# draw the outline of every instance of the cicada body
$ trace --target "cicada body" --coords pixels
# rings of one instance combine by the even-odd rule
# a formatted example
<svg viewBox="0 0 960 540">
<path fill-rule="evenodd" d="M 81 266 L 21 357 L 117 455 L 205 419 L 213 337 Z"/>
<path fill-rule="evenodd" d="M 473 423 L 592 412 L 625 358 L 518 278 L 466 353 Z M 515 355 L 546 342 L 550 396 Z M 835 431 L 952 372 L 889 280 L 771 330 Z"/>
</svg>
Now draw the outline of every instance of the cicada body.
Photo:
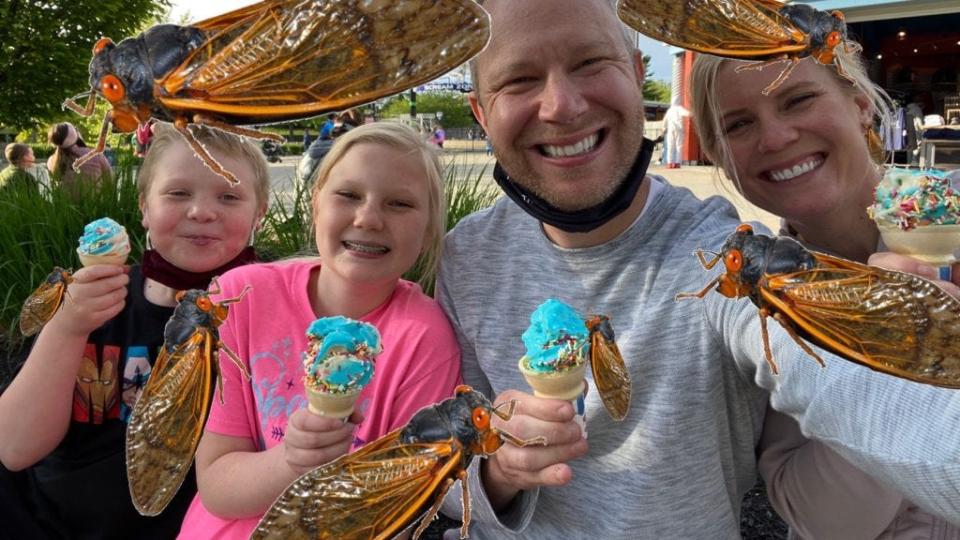
<svg viewBox="0 0 960 540">
<path fill-rule="evenodd" d="M 755 235 L 750 225 L 743 224 L 725 241 L 721 253 L 709 261 L 699 249 L 697 255 L 708 270 L 722 259 L 726 270 L 698 293 L 679 293 L 676 298 L 703 297 L 715 286 L 719 293 L 730 298 L 748 297 L 759 307 L 766 358 L 774 373 L 778 372 L 769 347 L 765 318 L 771 316 L 781 324 L 801 347 L 822 364 L 823 360 L 802 340 L 806 340 L 828 351 L 877 371 L 922 383 L 960 389 L 960 303 L 935 284 L 917 276 L 870 266 L 808 250 L 791 238 Z"/>
<path fill-rule="evenodd" d="M 19 326 L 21 333 L 25 336 L 31 336 L 39 332 L 42 328 L 53 316 L 62 304 L 67 287 L 73 280 L 71 272 L 55 266 L 39 287 L 24 301 L 19 318 Z"/>
<path fill-rule="evenodd" d="M 209 292 L 197 289 L 182 291 L 177 295 L 178 304 L 164 328 L 164 343 L 148 381 L 134 407 L 126 430 L 126 461 L 128 482 L 134 506 L 141 514 L 150 516 L 159 514 L 176 494 L 190 468 L 208 413 L 215 386 L 219 380 L 218 348 L 227 354 L 245 374 L 246 370 L 234 353 L 220 343 L 218 328 L 228 316 L 228 305 L 239 301 L 248 289 L 235 298 L 216 303 L 208 297 L 219 292 L 215 278 L 212 285 L 215 290 Z"/>
<path fill-rule="evenodd" d="M 824 12 L 803 4 L 785 4 L 777 0 L 619 0 L 618 13 L 623 22 L 635 30 L 652 38 L 675 46 L 713 55 L 762 62 L 739 69 L 759 69 L 770 63 L 788 59 L 789 63 L 777 78 L 762 93 L 766 95 L 782 84 L 800 59 L 810 56 L 823 64 L 834 64 L 842 76 L 849 78 L 836 51 L 837 46 L 843 46 L 852 52 L 855 46 L 847 41 L 847 31 L 843 15 L 840 11 Z"/>
<path fill-rule="evenodd" d="M 547 443 L 543 437 L 521 440 L 490 425 L 493 414 L 508 421 L 517 403 L 513 401 L 494 406 L 485 397 L 468 386 L 460 385 L 454 397 L 419 410 L 405 426 L 378 439 L 353 452 L 304 474 L 287 488 L 263 517 L 250 539 L 388 539 L 403 531 L 422 516 L 412 538 L 417 539 L 436 514 L 445 494 L 457 478 L 462 481 L 464 518 L 461 533 L 465 537 L 470 519 L 466 475 L 473 457 L 493 454 L 506 441 L 519 446 Z"/>
<path fill-rule="evenodd" d="M 329 111 L 346 109 L 425 83 L 457 67 L 482 49 L 489 37 L 489 16 L 473 0 L 340 0 L 267 0 L 189 26 L 159 25 L 117 44 L 105 37 L 95 44 L 90 69 L 91 90 L 85 108 L 70 99 L 64 105 L 85 116 L 92 114 L 96 95 L 108 101 L 112 109 L 103 124 L 96 151 L 101 151 L 111 124 L 116 131 L 129 132 L 152 118 L 173 122 L 192 148 L 215 171 L 235 183 L 235 176 L 221 167 L 192 136 L 187 126 L 194 122 L 257 138 L 281 138 L 241 126 L 309 118 Z"/>
<path fill-rule="evenodd" d="M 596 387 L 604 405 L 611 417 L 617 421 L 622 421 L 628 412 L 631 398 L 631 380 L 623 358 L 615 341 L 615 335 L 608 317 L 604 315 L 593 315 L 585 321 L 590 334 L 591 345 L 590 354 L 591 369 Z"/>
</svg>

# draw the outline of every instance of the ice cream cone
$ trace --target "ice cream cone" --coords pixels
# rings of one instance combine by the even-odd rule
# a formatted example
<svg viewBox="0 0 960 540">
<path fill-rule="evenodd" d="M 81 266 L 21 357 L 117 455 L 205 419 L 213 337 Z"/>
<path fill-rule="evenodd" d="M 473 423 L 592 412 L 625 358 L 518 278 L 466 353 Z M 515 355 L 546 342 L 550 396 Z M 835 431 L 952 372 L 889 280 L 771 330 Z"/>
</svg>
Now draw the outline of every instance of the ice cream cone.
<svg viewBox="0 0 960 540">
<path fill-rule="evenodd" d="M 122 253 L 99 255 L 80 254 L 78 250 L 78 256 L 83 267 L 86 267 L 100 264 L 119 265 L 117 266 L 124 265 L 129 255 Z"/>
<path fill-rule="evenodd" d="M 343 394 L 328 393 L 306 388 L 306 393 L 309 401 L 308 410 L 313 413 L 321 416 L 344 419 L 349 417 L 354 409 L 355 403 L 360 394 L 360 390 Z"/>
<path fill-rule="evenodd" d="M 521 358 L 518 365 L 521 372 L 528 383 L 534 391 L 535 396 L 545 398 L 568 400 L 575 400 L 584 393 L 583 383 L 585 376 L 586 363 L 582 362 L 563 371 L 557 372 L 539 372 L 531 370 L 525 366 L 525 358 Z"/>
<path fill-rule="evenodd" d="M 896 226 L 889 226 L 881 225 L 879 228 L 885 245 L 893 252 L 914 257 L 939 268 L 940 279 L 950 280 L 950 266 L 958 260 L 958 252 L 960 252 L 960 225 L 927 225 L 904 230 Z"/>
</svg>

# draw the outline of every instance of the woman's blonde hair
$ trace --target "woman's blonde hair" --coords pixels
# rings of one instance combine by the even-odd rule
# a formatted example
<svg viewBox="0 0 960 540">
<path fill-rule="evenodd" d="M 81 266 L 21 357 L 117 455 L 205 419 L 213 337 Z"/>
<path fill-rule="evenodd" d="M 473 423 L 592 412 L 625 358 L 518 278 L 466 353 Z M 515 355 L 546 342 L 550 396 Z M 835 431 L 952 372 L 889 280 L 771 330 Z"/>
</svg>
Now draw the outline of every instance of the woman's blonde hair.
<svg viewBox="0 0 960 540">
<path fill-rule="evenodd" d="M 270 182 L 268 165 L 259 146 L 249 139 L 203 125 L 192 125 L 190 129 L 195 138 L 206 148 L 240 158 L 249 165 L 254 174 L 255 185 L 254 190 L 258 204 L 265 206 L 269 203 L 269 188 Z M 182 135 L 169 123 L 155 122 L 152 127 L 153 133 L 149 147 L 137 174 L 138 190 L 141 200 L 146 196 L 157 169 L 163 166 L 165 150 L 173 143 L 187 144 Z"/>
<path fill-rule="evenodd" d="M 693 64 L 690 81 L 691 108 L 692 118 L 702 148 L 709 158 L 733 180 L 737 190 L 743 193 L 732 159 L 732 154 L 727 140 L 723 133 L 722 119 L 720 115 L 718 95 L 722 90 L 717 87 L 717 77 L 720 67 L 730 59 L 704 54 L 698 54 Z M 878 133 L 884 133 L 892 123 L 893 104 L 890 97 L 870 80 L 860 54 L 860 46 L 852 41 L 836 47 L 837 61 L 849 78 L 845 78 L 836 71 L 837 65 L 821 66 L 831 70 L 841 88 L 852 94 L 860 94 L 866 97 L 872 106 L 874 126 L 866 133 L 868 148 L 874 161 L 880 164 L 886 159 Z M 778 69 L 775 64 L 768 69 Z M 803 59 L 810 62 L 815 59 Z"/>
<path fill-rule="evenodd" d="M 421 285 L 428 283 L 435 273 L 439 262 L 443 237 L 446 230 L 446 207 L 444 195 L 443 169 L 438 148 L 424 140 L 416 130 L 403 124 L 391 122 L 375 122 L 357 127 L 338 137 L 310 179 L 313 183 L 311 194 L 314 200 L 327 181 L 332 169 L 346 154 L 355 145 L 366 143 L 383 145 L 412 155 L 422 163 L 428 182 L 428 221 L 421 256 L 419 261 L 423 271 L 420 278 Z"/>
</svg>

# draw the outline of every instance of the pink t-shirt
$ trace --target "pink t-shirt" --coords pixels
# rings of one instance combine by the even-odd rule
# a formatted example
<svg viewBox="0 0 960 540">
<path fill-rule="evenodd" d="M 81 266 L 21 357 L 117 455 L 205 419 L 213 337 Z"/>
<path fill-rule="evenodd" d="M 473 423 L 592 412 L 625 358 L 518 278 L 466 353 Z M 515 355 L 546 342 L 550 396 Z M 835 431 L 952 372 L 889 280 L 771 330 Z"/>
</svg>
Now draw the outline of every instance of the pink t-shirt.
<svg viewBox="0 0 960 540">
<path fill-rule="evenodd" d="M 289 415 L 307 405 L 302 378 L 301 354 L 308 344 L 304 332 L 315 318 L 307 292 L 310 272 L 321 265 L 318 260 L 296 261 L 244 266 L 229 272 L 218 280 L 223 290 L 217 299 L 236 297 L 246 284 L 252 286 L 252 291 L 238 303 L 231 305 L 228 318 L 220 329 L 221 340 L 244 361 L 253 378 L 244 381 L 235 365 L 224 355 L 220 354 L 224 404 L 220 404 L 219 393 L 215 394 L 206 429 L 214 433 L 251 439 L 259 450 L 266 450 L 282 443 Z M 422 293 L 418 285 L 401 279 L 389 300 L 360 319 L 377 327 L 382 337 L 382 353 L 377 357 L 373 379 L 361 392 L 356 406 L 364 415 L 364 420 L 357 428 L 351 451 L 403 425 L 421 408 L 452 396 L 460 378 L 460 355 L 454 332 L 438 304 Z M 248 538 L 260 519 L 223 520 L 207 512 L 197 494 L 187 514 L 179 538 Z"/>
</svg>

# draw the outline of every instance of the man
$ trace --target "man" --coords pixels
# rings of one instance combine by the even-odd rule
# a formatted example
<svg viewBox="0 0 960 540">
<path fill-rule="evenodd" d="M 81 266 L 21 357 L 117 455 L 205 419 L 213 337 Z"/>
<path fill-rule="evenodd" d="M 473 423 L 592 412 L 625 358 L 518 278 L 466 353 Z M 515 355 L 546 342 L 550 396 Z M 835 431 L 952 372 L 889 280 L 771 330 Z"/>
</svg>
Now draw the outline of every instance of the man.
<svg viewBox="0 0 960 540">
<path fill-rule="evenodd" d="M 677 292 L 699 291 L 715 272 L 706 272 L 691 253 L 698 247 L 716 250 L 739 222 L 731 204 L 717 197 L 704 202 L 645 173 L 652 147 L 643 141 L 642 59 L 623 34 L 610 0 L 487 0 L 483 5 L 491 13 L 493 33 L 489 46 L 475 60 L 471 106 L 493 145 L 499 164 L 494 176 L 507 194 L 494 207 L 463 220 L 447 238 L 437 294 L 459 335 L 465 381 L 500 402 L 519 400 L 513 420 L 495 425 L 522 439 L 545 435 L 548 445 L 519 448 L 507 443 L 487 460 L 476 460 L 470 471 L 471 539 L 523 538 L 739 538 L 739 502 L 756 478 L 755 450 L 769 393 L 772 406 L 796 418 L 807 435 L 825 441 L 866 471 L 899 488 L 911 500 L 954 521 L 960 514 L 960 393 L 890 378 L 822 352 L 828 366 L 822 369 L 775 324 L 769 324 L 771 347 L 781 373 L 774 376 L 765 363 L 757 309 L 746 300 L 733 301 L 713 292 L 701 300 L 673 301 Z M 520 338 L 535 307 L 552 296 L 583 312 L 609 314 L 633 381 L 633 401 L 625 421 L 610 421 L 594 390 L 587 395 L 587 440 L 574 422 L 570 403 L 532 397 L 516 366 L 524 351 Z M 454 514 L 459 503 L 448 499 L 444 509 Z"/>
</svg>

